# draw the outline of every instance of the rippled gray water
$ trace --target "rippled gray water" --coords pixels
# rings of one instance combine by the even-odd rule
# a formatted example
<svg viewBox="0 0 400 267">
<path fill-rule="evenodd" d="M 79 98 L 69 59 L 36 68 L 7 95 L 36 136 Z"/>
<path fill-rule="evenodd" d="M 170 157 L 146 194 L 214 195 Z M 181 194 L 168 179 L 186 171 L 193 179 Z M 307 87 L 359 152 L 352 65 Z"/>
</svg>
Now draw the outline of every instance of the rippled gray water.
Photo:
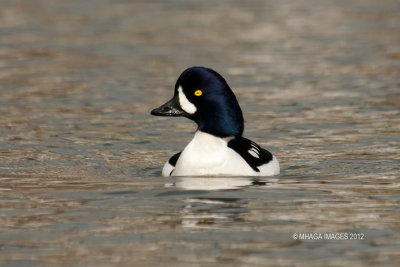
<svg viewBox="0 0 400 267">
<path fill-rule="evenodd" d="M 312 1 L 114 1 L 108 0 L 74 1 L 48 0 L 20 1 L 2 0 L 0 6 L 0 263 L 5 266 L 91 266 L 130 265 L 219 266 L 280 265 L 289 266 L 398 265 L 400 261 L 400 37 L 400 1 Z M 267 178 L 227 177 L 196 177 L 162 178 L 161 168 L 165 161 L 189 142 L 195 129 L 194 123 L 184 119 L 151 117 L 148 112 L 171 97 L 175 80 L 184 69 L 193 65 L 212 67 L 226 78 L 239 99 L 246 121 L 245 135 L 272 151 L 281 161 L 282 175 Z"/>
</svg>

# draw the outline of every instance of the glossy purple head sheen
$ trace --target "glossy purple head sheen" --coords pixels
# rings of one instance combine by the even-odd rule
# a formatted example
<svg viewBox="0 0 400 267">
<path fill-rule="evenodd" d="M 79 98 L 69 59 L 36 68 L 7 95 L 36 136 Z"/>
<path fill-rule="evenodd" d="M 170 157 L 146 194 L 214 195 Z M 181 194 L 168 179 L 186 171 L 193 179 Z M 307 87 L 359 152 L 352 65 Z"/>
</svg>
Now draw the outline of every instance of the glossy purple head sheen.
<svg viewBox="0 0 400 267">
<path fill-rule="evenodd" d="M 200 130 L 207 133 L 222 137 L 235 136 L 242 136 L 244 124 L 242 112 L 235 96 L 223 77 L 213 70 L 202 67 L 192 67 L 187 69 L 181 74 L 176 83 L 174 96 L 170 101 L 158 108 L 152 111 L 152 115 L 167 116 L 185 116 L 191 119 L 197 123 Z M 191 113 L 182 109 L 182 100 L 183 96 L 179 97 L 180 89 L 188 101 L 195 106 L 195 111 Z M 201 94 L 194 94 L 200 89 Z"/>
<path fill-rule="evenodd" d="M 196 108 L 196 112 L 187 117 L 193 120 L 198 124 L 200 130 L 214 135 L 223 137 L 230 136 L 241 136 L 243 132 L 243 117 L 241 109 L 234 94 L 223 77 L 213 70 L 202 67 L 193 67 L 184 71 L 178 79 L 175 86 L 175 93 L 177 93 L 178 88 L 181 87 L 186 97 Z M 202 96 L 196 96 L 195 93 L 198 90 L 202 90 Z"/>
</svg>

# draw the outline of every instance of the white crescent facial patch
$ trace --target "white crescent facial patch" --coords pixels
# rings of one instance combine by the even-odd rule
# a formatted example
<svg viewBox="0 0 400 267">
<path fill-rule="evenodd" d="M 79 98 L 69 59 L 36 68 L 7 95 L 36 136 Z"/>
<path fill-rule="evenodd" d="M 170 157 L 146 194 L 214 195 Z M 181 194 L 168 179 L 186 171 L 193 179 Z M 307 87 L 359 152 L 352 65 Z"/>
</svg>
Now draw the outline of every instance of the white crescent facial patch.
<svg viewBox="0 0 400 267">
<path fill-rule="evenodd" d="M 194 104 L 189 101 L 183 91 L 182 87 L 180 85 L 178 89 L 179 102 L 181 106 L 182 109 L 186 112 L 190 114 L 194 114 L 195 113 L 197 109 Z"/>
</svg>

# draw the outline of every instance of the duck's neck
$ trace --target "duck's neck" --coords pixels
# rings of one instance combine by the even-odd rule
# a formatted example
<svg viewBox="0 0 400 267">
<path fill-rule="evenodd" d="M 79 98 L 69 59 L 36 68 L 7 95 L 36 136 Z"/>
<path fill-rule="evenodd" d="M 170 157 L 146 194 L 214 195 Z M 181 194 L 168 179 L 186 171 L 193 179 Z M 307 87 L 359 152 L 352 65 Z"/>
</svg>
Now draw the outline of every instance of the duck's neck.
<svg viewBox="0 0 400 267">
<path fill-rule="evenodd" d="M 206 112 L 198 111 L 196 123 L 198 124 L 198 130 L 202 132 L 211 134 L 218 137 L 241 136 L 243 132 L 244 126 L 243 117 L 240 108 L 234 109 L 223 109 L 214 107 L 214 110 L 208 109 Z"/>
<path fill-rule="evenodd" d="M 231 140 L 235 138 L 235 136 L 229 136 L 221 138 L 212 134 L 207 133 L 200 130 L 197 130 L 195 134 L 193 140 L 196 140 L 196 142 L 201 143 L 208 144 L 215 143 L 219 143 L 224 142 L 222 143 L 227 143 Z"/>
</svg>

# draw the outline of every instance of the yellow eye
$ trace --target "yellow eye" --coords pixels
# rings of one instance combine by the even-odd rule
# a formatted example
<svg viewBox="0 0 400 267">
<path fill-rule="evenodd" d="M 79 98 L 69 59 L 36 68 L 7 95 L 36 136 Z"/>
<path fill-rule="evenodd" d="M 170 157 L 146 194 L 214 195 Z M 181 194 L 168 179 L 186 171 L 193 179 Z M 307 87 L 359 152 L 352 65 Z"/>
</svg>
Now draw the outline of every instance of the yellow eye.
<svg viewBox="0 0 400 267">
<path fill-rule="evenodd" d="M 200 96 L 204 93 L 200 90 L 196 90 L 194 93 L 195 96 Z"/>
</svg>

